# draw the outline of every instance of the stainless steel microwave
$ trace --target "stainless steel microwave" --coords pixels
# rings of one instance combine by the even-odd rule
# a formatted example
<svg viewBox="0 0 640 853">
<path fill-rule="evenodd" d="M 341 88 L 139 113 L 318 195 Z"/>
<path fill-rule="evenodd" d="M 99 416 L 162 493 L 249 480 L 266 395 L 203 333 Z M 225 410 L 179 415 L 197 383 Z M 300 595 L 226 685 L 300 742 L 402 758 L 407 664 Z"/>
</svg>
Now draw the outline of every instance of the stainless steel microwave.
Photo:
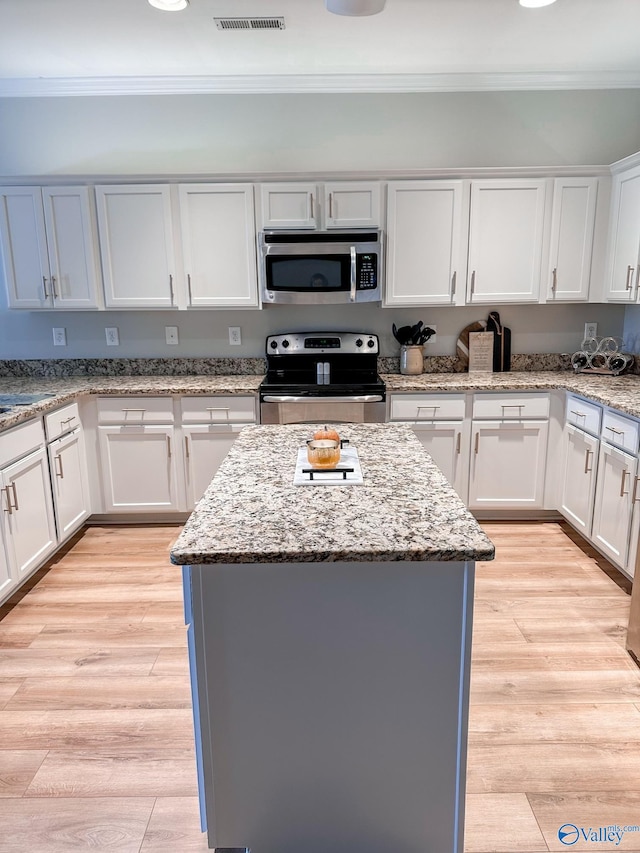
<svg viewBox="0 0 640 853">
<path fill-rule="evenodd" d="M 262 231 L 259 237 L 260 265 L 259 270 L 262 304 L 341 304 L 382 301 L 382 233 L 378 230 L 348 231 L 336 230 L 332 231 Z"/>
</svg>

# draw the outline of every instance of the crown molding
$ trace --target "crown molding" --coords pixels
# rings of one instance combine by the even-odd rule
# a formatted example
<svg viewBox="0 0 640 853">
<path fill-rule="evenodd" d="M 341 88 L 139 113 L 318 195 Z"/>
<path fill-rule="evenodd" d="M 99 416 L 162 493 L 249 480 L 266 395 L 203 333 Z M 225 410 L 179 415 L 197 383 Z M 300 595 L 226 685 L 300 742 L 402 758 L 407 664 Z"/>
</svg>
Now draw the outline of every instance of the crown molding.
<svg viewBox="0 0 640 853">
<path fill-rule="evenodd" d="M 499 73 L 489 74 L 467 73 L 435 74 L 351 74 L 197 76 L 62 78 L 0 78 L 0 97 L 51 97 L 190 94 L 239 94 L 314 93 L 318 94 L 520 91 L 586 90 L 640 88 L 640 71 L 636 72 L 545 73 Z"/>
<path fill-rule="evenodd" d="M 615 162 L 616 163 L 611 164 L 611 170 L 612 174 L 623 172 L 640 165 L 640 151 L 635 153 Z"/>
</svg>

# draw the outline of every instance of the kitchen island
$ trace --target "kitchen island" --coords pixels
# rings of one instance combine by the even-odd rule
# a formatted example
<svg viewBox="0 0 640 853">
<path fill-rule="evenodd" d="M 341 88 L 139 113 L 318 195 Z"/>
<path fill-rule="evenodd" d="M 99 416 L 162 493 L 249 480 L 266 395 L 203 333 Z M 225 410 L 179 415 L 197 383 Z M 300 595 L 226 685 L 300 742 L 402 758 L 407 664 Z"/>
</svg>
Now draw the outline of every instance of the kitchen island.
<svg viewBox="0 0 640 853">
<path fill-rule="evenodd" d="M 492 560 L 494 547 L 406 425 L 342 425 L 340 434 L 357 448 L 363 475 L 362 485 L 293 485 L 296 455 L 313 430 L 309 425 L 247 427 L 239 437 L 172 549 L 171 562 L 183 565 L 202 814 L 210 848 L 249 847 L 256 853 L 462 853 L 463 841 L 468 692 L 475 560 Z"/>
</svg>

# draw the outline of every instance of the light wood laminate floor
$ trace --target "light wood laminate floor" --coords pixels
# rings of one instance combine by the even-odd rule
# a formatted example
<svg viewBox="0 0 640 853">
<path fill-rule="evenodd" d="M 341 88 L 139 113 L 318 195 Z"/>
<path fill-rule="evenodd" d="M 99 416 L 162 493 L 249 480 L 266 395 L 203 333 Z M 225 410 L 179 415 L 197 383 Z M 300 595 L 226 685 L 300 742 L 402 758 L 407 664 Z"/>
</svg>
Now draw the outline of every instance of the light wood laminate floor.
<svg viewBox="0 0 640 853">
<path fill-rule="evenodd" d="M 207 850 L 206 839 L 199 831 L 194 754 L 180 570 L 168 564 L 170 546 L 180 530 L 177 526 L 90 527 L 76 537 L 0 613 L 0 853 L 61 853 L 105 849 L 126 853 L 187 853 Z M 567 822 L 584 829 L 640 823 L 640 672 L 623 648 L 630 599 L 622 578 L 562 523 L 483 523 L 497 547 L 496 561 L 478 564 L 474 631 L 465 853 L 534 853 L 564 850 L 640 852 L 640 831 L 624 833 L 621 844 L 580 840 L 569 847 L 558 839 L 558 829 Z"/>
</svg>

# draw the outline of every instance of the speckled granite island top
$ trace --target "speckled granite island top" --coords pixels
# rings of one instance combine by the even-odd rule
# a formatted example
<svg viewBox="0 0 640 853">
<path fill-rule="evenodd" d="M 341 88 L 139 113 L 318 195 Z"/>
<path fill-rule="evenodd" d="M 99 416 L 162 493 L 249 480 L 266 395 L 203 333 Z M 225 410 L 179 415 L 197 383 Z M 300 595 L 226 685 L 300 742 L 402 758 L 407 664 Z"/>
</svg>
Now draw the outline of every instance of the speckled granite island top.
<svg viewBox="0 0 640 853">
<path fill-rule="evenodd" d="M 243 430 L 173 547 L 170 558 L 175 564 L 371 561 L 443 561 L 492 560 L 495 548 L 460 500 L 408 426 L 383 424 L 344 425 L 340 434 L 358 449 L 364 479 L 363 485 L 292 485 L 297 452 L 315 429 L 309 425 L 249 426 Z"/>
</svg>

